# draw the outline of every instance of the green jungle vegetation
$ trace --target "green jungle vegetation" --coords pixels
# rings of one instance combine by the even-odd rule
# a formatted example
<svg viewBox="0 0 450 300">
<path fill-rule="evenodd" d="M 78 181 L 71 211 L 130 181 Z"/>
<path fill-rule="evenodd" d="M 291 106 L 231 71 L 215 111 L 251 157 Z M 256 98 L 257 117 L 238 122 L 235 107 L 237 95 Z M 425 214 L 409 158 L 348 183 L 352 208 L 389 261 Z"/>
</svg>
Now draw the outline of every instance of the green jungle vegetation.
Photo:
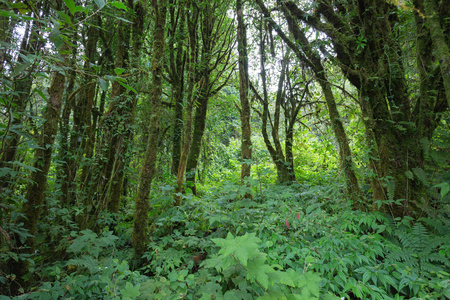
<svg viewBox="0 0 450 300">
<path fill-rule="evenodd" d="M 10 299 L 450 299 L 450 1 L 444 0 L 212 0 L 208 1 L 188 0 L 0 0 L 0 300 Z"/>
</svg>

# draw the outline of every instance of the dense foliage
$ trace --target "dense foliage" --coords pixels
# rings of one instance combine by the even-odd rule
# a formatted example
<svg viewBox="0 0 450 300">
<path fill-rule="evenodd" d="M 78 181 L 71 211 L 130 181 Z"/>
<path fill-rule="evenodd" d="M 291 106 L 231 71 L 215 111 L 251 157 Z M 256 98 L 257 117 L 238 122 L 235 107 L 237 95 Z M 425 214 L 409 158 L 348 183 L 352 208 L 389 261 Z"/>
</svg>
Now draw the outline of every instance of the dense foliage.
<svg viewBox="0 0 450 300">
<path fill-rule="evenodd" d="M 389 1 L 385 0 L 299 1 L 96 0 L 0 1 L 0 299 L 443 299 L 450 298 L 450 19 L 450 4 L 442 0 Z"/>
</svg>

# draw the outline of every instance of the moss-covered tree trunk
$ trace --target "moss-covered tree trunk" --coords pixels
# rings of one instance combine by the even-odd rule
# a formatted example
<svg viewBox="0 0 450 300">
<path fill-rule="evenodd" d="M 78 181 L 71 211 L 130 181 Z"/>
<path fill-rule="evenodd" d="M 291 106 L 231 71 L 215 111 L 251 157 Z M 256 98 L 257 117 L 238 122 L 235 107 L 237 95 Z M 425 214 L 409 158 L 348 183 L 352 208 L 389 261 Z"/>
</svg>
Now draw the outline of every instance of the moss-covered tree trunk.
<svg viewBox="0 0 450 300">
<path fill-rule="evenodd" d="M 419 136 L 431 140 L 432 134 L 437 126 L 439 119 L 434 113 L 436 105 L 440 105 L 436 94 L 439 93 L 439 85 L 440 78 L 436 73 L 436 69 L 431 53 L 433 53 L 433 44 L 430 35 L 429 29 L 426 23 L 426 19 L 415 12 L 415 23 L 417 32 L 416 47 L 417 66 L 419 73 L 420 82 L 418 106 L 418 129 Z M 423 0 L 417 0 L 413 2 L 419 11 L 423 11 Z"/>
<path fill-rule="evenodd" d="M 104 174 L 101 178 L 100 191 L 99 189 L 97 208 L 94 218 L 104 210 L 112 211 L 118 208 L 120 199 L 123 175 L 124 159 L 127 149 L 127 137 L 130 136 L 130 125 L 132 121 L 134 106 L 134 99 L 127 93 L 125 87 L 115 80 L 112 85 L 111 96 L 111 101 L 102 121 L 104 126 L 103 135 L 103 143 L 107 143 L 107 149 L 105 157 L 107 158 Z M 118 45 L 116 55 L 115 70 L 120 68 L 125 69 L 129 68 L 129 48 L 131 32 L 131 26 L 120 20 L 118 27 Z"/>
<path fill-rule="evenodd" d="M 208 102 L 209 97 L 207 89 L 209 86 L 209 73 L 207 76 L 203 76 L 205 84 L 200 92 L 200 96 L 196 104 L 197 104 L 194 119 L 194 130 L 192 136 L 192 143 L 186 166 L 186 181 L 190 183 L 188 188 L 191 188 L 194 195 L 197 195 L 196 182 L 195 183 L 196 172 L 200 155 L 202 144 L 202 140 L 206 125 L 206 118 Z"/>
<path fill-rule="evenodd" d="M 239 92 L 241 108 L 240 111 L 241 129 L 242 133 L 241 140 L 241 157 L 243 161 L 241 167 L 241 174 L 240 178 L 243 183 L 251 174 L 251 163 L 249 162 L 252 158 L 251 124 L 250 123 L 251 109 L 248 94 L 249 88 L 248 65 L 246 26 L 244 19 L 243 1 L 237 0 L 236 2 L 237 20 L 238 18 L 237 34 L 239 58 Z"/>
<path fill-rule="evenodd" d="M 227 83 L 230 73 L 227 78 L 225 74 L 231 64 L 229 59 L 232 52 L 233 39 L 231 37 L 231 24 L 227 23 L 228 19 L 225 2 L 211 3 L 200 6 L 201 12 L 200 30 L 201 42 L 201 54 L 196 67 L 196 72 L 202 84 L 196 93 L 195 112 L 193 123 L 192 143 L 186 165 L 186 180 L 195 195 L 197 194 L 196 181 L 196 175 L 198 172 L 198 164 L 202 146 L 202 142 L 205 130 L 208 107 L 208 103 L 211 97 L 215 95 Z"/>
<path fill-rule="evenodd" d="M 109 212 L 118 213 L 120 206 L 120 202 L 122 194 L 125 168 L 129 161 L 127 157 L 127 152 L 132 139 L 132 127 L 134 120 L 134 113 L 137 101 L 137 96 L 128 91 L 125 97 L 127 98 L 126 102 L 129 106 L 127 111 L 124 115 L 124 132 L 121 133 L 121 141 L 119 148 L 115 156 L 115 162 L 113 171 L 109 185 L 107 194 L 108 202 L 107 209 Z M 131 52 L 132 56 L 126 65 L 137 70 L 139 66 L 139 53 L 143 44 L 142 35 L 144 30 L 144 26 L 146 11 L 142 1 L 138 1 L 134 3 L 134 5 L 129 2 L 129 9 L 134 11 L 133 22 L 131 29 L 132 36 L 130 41 L 132 45 Z M 138 81 L 135 75 L 132 81 Z"/>
<path fill-rule="evenodd" d="M 325 70 L 319 68 L 319 70 L 315 72 L 324 93 L 333 131 L 338 144 L 341 169 L 344 173 L 344 178 L 346 186 L 346 193 L 352 200 L 352 205 L 354 209 L 363 209 L 365 205 L 362 200 L 362 195 L 356 175 L 351 151 L 346 133 L 337 108 L 333 93 L 332 92 L 330 83 L 325 76 Z"/>
<path fill-rule="evenodd" d="M 169 2 L 170 28 L 168 33 L 169 43 L 168 51 L 169 53 L 169 61 L 168 65 L 170 82 L 172 86 L 172 96 L 173 100 L 174 116 L 172 134 L 172 155 L 171 174 L 175 176 L 177 175 L 180 160 L 183 122 L 183 108 L 185 83 L 184 79 L 186 56 L 186 52 L 183 45 L 182 37 L 185 32 L 185 8 L 181 0 L 170 0 Z"/>
<path fill-rule="evenodd" d="M 73 189 L 71 189 L 75 174 L 72 170 L 77 167 L 75 157 L 77 154 L 77 150 L 73 143 L 70 142 L 70 126 L 71 120 L 70 116 L 75 105 L 76 107 L 74 89 L 76 76 L 75 67 L 68 71 L 67 78 L 68 83 L 66 90 L 64 105 L 62 109 L 61 121 L 59 125 L 59 137 L 58 137 L 60 148 L 58 152 L 58 160 L 62 162 L 57 167 L 57 179 L 61 185 L 60 196 L 61 205 L 71 208 L 73 196 Z M 76 60 L 77 50 L 75 46 L 72 50 L 70 62 L 70 66 L 76 66 Z"/>
<path fill-rule="evenodd" d="M 423 0 L 423 5 L 425 14 L 423 16 L 426 20 L 430 34 L 431 39 L 434 49 L 436 58 L 439 63 L 439 67 L 440 69 L 448 105 L 450 108 L 450 54 L 449 37 L 445 38 L 445 33 L 448 33 L 448 19 L 450 16 L 450 5 L 447 3 L 446 5 L 442 4 L 441 10 L 442 8 L 443 21 L 440 23 L 440 15 L 437 1 L 433 0 Z"/>
<path fill-rule="evenodd" d="M 88 108 L 92 105 L 91 115 L 87 117 L 86 123 L 90 118 L 91 122 L 86 128 L 86 139 L 83 150 L 84 154 L 84 162 L 81 167 L 81 175 L 78 180 L 79 184 L 80 195 L 77 201 L 86 207 L 92 204 L 90 199 L 94 198 L 97 191 L 99 177 L 102 169 L 100 160 L 104 157 L 104 149 L 101 142 L 102 116 L 104 112 L 107 95 L 107 91 L 101 91 L 97 104 L 96 88 L 93 84 L 89 86 L 88 97 Z M 109 40 L 106 36 L 104 31 L 100 30 L 95 32 L 100 38 L 104 50 L 97 63 L 104 66 L 100 72 L 108 74 L 113 73 L 114 61 L 111 48 L 109 45 Z M 78 222 L 83 229 L 86 225 L 87 219 L 80 213 Z M 102 19 L 99 15 L 94 22 L 102 27 Z M 111 32 L 114 29 L 110 28 Z M 92 98 L 92 104 L 90 102 Z"/>
<path fill-rule="evenodd" d="M 85 206 L 91 209 L 85 213 L 84 219 L 79 221 L 82 228 L 89 227 L 87 228 L 96 229 L 98 216 L 104 211 L 114 212 L 118 211 L 123 182 L 124 162 L 127 152 L 132 123 L 135 104 L 135 98 L 127 92 L 126 88 L 117 79 L 112 84 L 109 105 L 100 122 L 99 127 L 102 131 L 100 143 L 98 143 L 94 161 L 95 168 L 91 168 L 90 180 L 85 197 Z M 129 53 L 131 32 L 133 27 L 123 21 L 119 21 L 117 25 L 117 49 L 115 54 L 114 67 L 114 72 L 119 72 L 119 70 L 127 70 L 130 66 L 130 61 Z M 130 10 L 134 10 L 131 6 Z"/>
<path fill-rule="evenodd" d="M 198 63 L 198 22 L 200 14 L 200 7 L 193 1 L 187 1 L 187 9 L 189 12 L 187 20 L 189 40 L 188 76 L 188 83 L 186 101 L 186 105 L 183 128 L 183 138 L 179 165 L 176 178 L 175 198 L 175 205 L 179 206 L 182 202 L 182 198 L 181 194 L 183 190 L 184 177 L 186 170 L 187 161 L 191 146 L 192 138 L 193 108 L 199 92 L 204 86 L 203 77 L 201 81 L 197 71 Z"/>
<path fill-rule="evenodd" d="M 37 225 L 40 219 L 47 185 L 47 177 L 50 169 L 53 146 L 57 133 L 61 110 L 63 93 L 65 89 L 65 75 L 58 71 L 54 71 L 50 86 L 48 89 L 48 96 L 45 110 L 43 116 L 44 121 L 38 142 L 39 147 L 35 150 L 33 166 L 33 170 L 29 178 L 29 182 L 26 189 L 25 199 L 28 200 L 23 204 L 18 222 L 19 223 L 23 222 L 25 228 L 31 236 L 22 243 L 18 235 L 15 234 L 16 248 L 28 253 L 32 253 L 35 248 L 35 236 L 37 232 Z M 17 276 L 16 282 L 18 286 L 12 288 L 14 290 L 27 285 L 22 276 L 29 272 L 29 266 L 28 262 L 19 260 L 18 262 L 11 261 L 11 273 Z M 63 60 L 59 62 L 60 66 L 64 66 L 67 53 L 70 49 L 68 44 L 64 43 L 60 50 L 61 56 Z"/>
<path fill-rule="evenodd" d="M 138 191 L 135 202 L 135 209 L 132 238 L 132 244 L 135 250 L 135 258 L 140 259 L 145 251 L 147 245 L 149 229 L 148 226 L 149 222 L 148 218 L 149 208 L 149 195 L 152 181 L 156 174 L 157 155 L 160 126 L 161 103 L 162 91 L 162 78 L 163 66 L 161 58 L 164 57 L 165 40 L 166 6 L 166 0 L 152 0 L 151 4 L 154 12 L 155 22 L 153 32 L 152 65 L 151 115 L 150 120 L 148 133 L 149 135 L 147 147 L 141 171 Z"/>
<path fill-rule="evenodd" d="M 407 215 L 419 215 L 424 203 L 423 177 L 420 175 L 423 165 L 422 147 L 417 145 L 422 137 L 417 136 L 417 128 L 412 121 L 411 106 L 401 57 L 402 53 L 394 37 L 395 33 L 394 25 L 397 20 L 396 8 L 386 3 L 380 3 L 376 1 L 371 1 L 359 6 L 358 11 L 361 24 L 362 33 L 368 44 L 355 55 L 361 68 L 359 86 L 361 109 L 366 119 L 366 136 L 370 138 L 369 144 L 373 146 L 372 155 L 378 162 L 370 162 L 376 177 L 373 182 L 374 200 L 379 200 L 383 202 L 382 208 L 395 217 Z"/>
<path fill-rule="evenodd" d="M 313 13 L 304 11 L 291 0 L 280 3 L 290 11 L 286 17 L 293 17 L 297 23 L 304 23 L 327 35 L 332 41 L 339 65 L 347 79 L 358 89 L 361 109 L 366 129 L 366 137 L 371 150 L 369 165 L 373 169 L 372 187 L 374 200 L 383 202 L 382 209 L 396 217 L 407 215 L 420 216 L 427 202 L 423 184 L 426 180 L 423 168 L 423 157 L 421 140 L 432 135 L 435 123 L 439 118 L 436 113 L 444 110 L 448 107 L 447 91 L 439 86 L 444 80 L 443 75 L 448 75 L 448 56 L 445 44 L 448 40 L 443 32 L 450 32 L 444 20 L 448 13 L 448 6 L 441 1 L 439 10 L 436 2 L 414 1 L 416 12 L 424 21 L 416 21 L 418 36 L 417 43 L 419 73 L 423 80 L 428 76 L 425 84 L 421 84 L 421 90 L 425 91 L 434 85 L 435 94 L 425 93 L 419 97 L 418 101 L 412 101 L 407 83 L 403 64 L 404 58 L 398 39 L 399 29 L 398 7 L 387 1 L 376 0 L 352 2 L 337 2 L 329 0 L 322 0 Z M 426 38 L 430 38 L 436 51 L 431 52 Z M 433 72 L 433 65 L 439 65 L 439 72 Z M 427 33 L 433 27 L 436 31 Z M 442 105 L 443 99 L 447 105 Z M 430 5 L 426 9 L 424 4 Z M 429 14 L 423 12 L 428 10 Z"/>
</svg>

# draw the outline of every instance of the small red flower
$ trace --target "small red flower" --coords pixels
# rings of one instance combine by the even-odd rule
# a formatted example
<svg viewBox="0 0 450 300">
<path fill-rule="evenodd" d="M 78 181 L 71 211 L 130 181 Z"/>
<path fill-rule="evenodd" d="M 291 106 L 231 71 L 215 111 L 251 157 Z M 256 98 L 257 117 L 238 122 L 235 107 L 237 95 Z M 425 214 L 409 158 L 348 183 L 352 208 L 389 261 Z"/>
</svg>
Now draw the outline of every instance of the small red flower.
<svg viewBox="0 0 450 300">
<path fill-rule="evenodd" d="M 296 216 L 299 221 L 300 218 L 300 213 L 297 213 L 297 216 Z"/>
<path fill-rule="evenodd" d="M 287 219 L 286 218 L 285 223 L 288 230 L 289 228 L 289 223 Z"/>
</svg>

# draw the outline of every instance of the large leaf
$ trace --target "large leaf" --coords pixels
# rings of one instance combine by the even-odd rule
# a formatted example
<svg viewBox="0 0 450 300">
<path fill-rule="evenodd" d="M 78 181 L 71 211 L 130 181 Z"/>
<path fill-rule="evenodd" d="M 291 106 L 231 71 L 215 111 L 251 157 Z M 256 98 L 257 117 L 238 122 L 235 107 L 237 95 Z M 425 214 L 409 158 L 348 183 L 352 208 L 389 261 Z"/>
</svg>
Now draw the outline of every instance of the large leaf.
<svg viewBox="0 0 450 300">
<path fill-rule="evenodd" d="M 107 91 L 109 87 L 109 82 L 101 78 L 98 79 L 99 83 L 100 86 L 103 91 Z"/>
<path fill-rule="evenodd" d="M 128 8 L 124 3 L 116 1 L 112 2 L 109 2 L 108 4 L 115 7 L 119 9 L 128 10 Z"/>
<path fill-rule="evenodd" d="M 73 0 L 64 0 L 65 3 L 67 7 L 68 7 L 71 14 L 74 15 L 75 11 L 75 4 Z"/>
<path fill-rule="evenodd" d="M 99 8 L 100 9 L 102 9 L 105 5 L 105 1 L 103 0 L 94 0 L 94 1 L 97 5 Z"/>
</svg>

